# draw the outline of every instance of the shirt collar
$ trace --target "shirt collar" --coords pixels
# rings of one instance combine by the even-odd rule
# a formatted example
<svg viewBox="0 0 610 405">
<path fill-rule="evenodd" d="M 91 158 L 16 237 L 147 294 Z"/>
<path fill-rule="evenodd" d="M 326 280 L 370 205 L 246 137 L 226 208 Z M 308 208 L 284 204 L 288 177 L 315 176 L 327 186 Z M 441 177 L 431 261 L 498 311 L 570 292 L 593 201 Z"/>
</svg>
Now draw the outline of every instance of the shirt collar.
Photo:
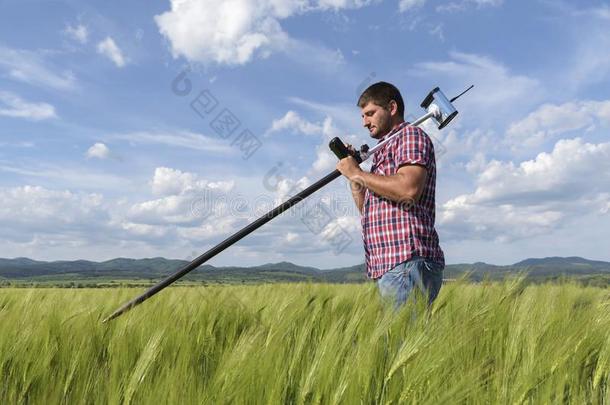
<svg viewBox="0 0 610 405">
<path fill-rule="evenodd" d="M 409 122 L 403 121 L 402 123 L 398 124 L 390 131 L 379 140 L 378 143 L 380 143 L 382 142 L 396 133 L 401 130 L 406 126 L 409 125 Z"/>
</svg>

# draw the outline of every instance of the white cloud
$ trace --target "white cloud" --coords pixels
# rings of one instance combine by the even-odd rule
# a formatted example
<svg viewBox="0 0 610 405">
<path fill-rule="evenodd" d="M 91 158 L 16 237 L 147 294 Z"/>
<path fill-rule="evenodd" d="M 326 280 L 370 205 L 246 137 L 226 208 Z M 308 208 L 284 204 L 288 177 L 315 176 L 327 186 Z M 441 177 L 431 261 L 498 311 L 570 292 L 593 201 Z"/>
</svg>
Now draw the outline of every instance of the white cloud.
<svg viewBox="0 0 610 405">
<path fill-rule="evenodd" d="M 124 175 L 120 176 L 102 172 L 91 171 L 86 167 L 70 165 L 66 162 L 59 165 L 40 163 L 33 164 L 29 162 L 20 166 L 14 164 L 10 164 L 0 161 L 0 171 L 16 174 L 30 181 L 38 183 L 43 182 L 45 186 L 49 185 L 56 188 L 64 188 L 84 190 L 105 190 L 116 191 L 117 189 L 124 190 L 132 190 L 134 187 L 134 183 Z"/>
<path fill-rule="evenodd" d="M 190 173 L 166 167 L 156 167 L 154 175 L 151 184 L 153 194 L 165 196 L 179 194 L 185 190 L 195 188 L 199 188 L 206 185 L 204 181 L 200 182 L 195 174 Z"/>
<path fill-rule="evenodd" d="M 252 247 L 266 248 L 271 240 L 281 254 L 293 257 L 302 257 L 336 250 L 335 242 L 346 239 L 349 245 L 343 254 L 354 256 L 360 252 L 360 220 L 348 186 L 344 179 L 339 179 L 318 192 L 306 201 L 298 205 L 268 228 L 268 233 L 264 235 L 257 235 Z M 297 112 L 291 110 L 280 119 L 270 126 L 276 130 L 289 131 L 295 133 L 317 136 L 320 142 L 316 150 L 315 158 L 312 162 L 306 176 L 292 179 L 283 167 L 269 183 L 274 185 L 273 190 L 275 194 L 274 205 L 280 204 L 307 187 L 312 183 L 311 179 L 317 179 L 322 172 L 330 172 L 336 167 L 337 159 L 328 148 L 328 142 L 332 137 L 340 136 L 344 142 L 356 144 L 357 138 L 338 128 L 327 114 L 321 122 L 313 122 L 304 118 Z M 314 232 L 307 225 L 310 212 L 320 203 L 324 205 L 326 213 L 330 214 L 329 221 L 322 229 Z M 321 104 L 296 100 L 298 104 L 304 105 L 317 113 L 334 112 L 334 108 L 323 108 Z M 302 240 L 308 243 L 295 243 Z M 340 107 L 338 111 L 345 112 Z"/>
<path fill-rule="evenodd" d="M 332 220 L 324 229 L 321 233 L 321 237 L 330 238 L 340 232 L 357 233 L 361 232 L 361 224 L 359 216 L 339 216 Z"/>
<path fill-rule="evenodd" d="M 81 24 L 75 26 L 67 25 L 64 31 L 66 35 L 82 44 L 86 44 L 88 40 L 89 33 L 87 27 Z"/>
<path fill-rule="evenodd" d="M 12 79 L 28 83 L 34 85 L 48 87 L 61 90 L 73 90 L 76 86 L 76 81 L 71 71 L 66 71 L 61 74 L 55 73 L 54 69 L 50 67 L 48 62 L 39 53 L 31 51 L 13 49 L 0 45 L 0 67 L 5 69 L 8 76 Z"/>
<path fill-rule="evenodd" d="M 12 188 L 0 188 L 0 219 L 1 237 L 16 240 L 30 240 L 35 233 L 50 234 L 70 233 L 76 230 L 89 229 L 104 223 L 108 218 L 107 212 L 103 204 L 103 199 L 101 195 L 94 193 L 90 194 L 76 193 L 66 190 L 61 191 L 47 189 L 42 187 L 26 185 Z"/>
<path fill-rule="evenodd" d="M 266 132 L 267 135 L 283 131 L 295 134 L 314 135 L 320 137 L 321 142 L 317 147 L 316 152 L 316 156 L 308 175 L 316 175 L 322 172 L 331 170 L 335 168 L 337 161 L 337 157 L 329 150 L 328 143 L 333 137 L 340 137 L 344 143 L 356 145 L 358 140 L 356 136 L 343 131 L 336 127 L 332 118 L 327 115 L 322 122 L 312 122 L 305 119 L 297 112 L 290 110 L 281 118 L 273 121 L 270 128 Z"/>
<path fill-rule="evenodd" d="M 288 97 L 290 102 L 296 105 L 317 113 L 323 116 L 331 118 L 336 125 L 351 132 L 362 130 L 362 126 L 360 124 L 360 112 L 355 102 L 352 104 L 331 104 L 318 102 L 304 99 L 297 97 Z M 358 92 L 354 94 L 354 101 L 361 94 Z"/>
<path fill-rule="evenodd" d="M 197 226 L 187 227 L 181 227 L 177 228 L 177 236 L 191 242 L 207 242 L 219 236 L 227 236 L 232 232 L 236 231 L 237 226 L 240 222 L 235 218 L 231 216 L 225 216 L 223 217 L 216 217 L 212 220 L 197 224 Z"/>
<path fill-rule="evenodd" d="M 179 170 L 166 167 L 157 167 L 155 171 L 151 184 L 152 190 L 155 195 L 160 195 L 164 196 L 182 194 L 191 191 L 202 191 L 206 189 L 215 190 L 226 193 L 230 191 L 234 186 L 234 182 L 212 182 L 202 179 L 196 174 L 187 172 L 183 172 Z"/>
<path fill-rule="evenodd" d="M 125 221 L 120 223 L 121 229 L 127 231 L 130 236 L 136 238 L 140 237 L 157 239 L 167 237 L 171 233 L 172 229 L 167 227 L 144 224 L 134 223 Z"/>
<path fill-rule="evenodd" d="M 562 95 L 570 92 L 577 93 L 590 86 L 606 83 L 610 72 L 610 60 L 607 56 L 607 52 L 600 52 L 600 50 L 610 48 L 610 32 L 608 22 L 610 18 L 610 6 L 605 4 L 589 6 L 583 2 L 549 1 L 544 4 L 550 10 L 557 11 L 560 20 L 572 22 L 564 29 L 568 33 L 572 33 L 572 43 L 562 42 L 564 48 L 569 49 L 561 59 L 559 72 L 551 70 L 549 81 L 562 84 L 555 90 Z M 579 27 L 571 31 L 570 27 Z"/>
<path fill-rule="evenodd" d="M 418 62 L 410 72 L 412 76 L 432 78 L 436 81 L 440 78 L 451 83 L 460 83 L 465 87 L 472 83 L 476 87 L 459 100 L 460 109 L 465 112 L 470 111 L 477 113 L 479 123 L 486 121 L 496 122 L 502 119 L 503 115 L 517 114 L 538 102 L 544 93 L 538 80 L 522 75 L 512 73 L 505 65 L 487 56 L 457 52 L 450 52 L 451 60 L 438 62 Z M 449 90 L 446 86 L 441 86 L 445 92 Z M 461 91 L 461 87 L 455 91 Z M 453 94 L 447 94 L 449 98 Z"/>
<path fill-rule="evenodd" d="M 239 65 L 247 63 L 257 56 L 266 58 L 273 52 L 293 47 L 294 41 L 285 33 L 280 24 L 280 20 L 296 15 L 318 10 L 337 10 L 362 7 L 373 2 L 365 0 L 323 0 L 313 1 L 309 0 L 295 1 L 261 0 L 171 0 L 171 10 L 156 16 L 155 20 L 161 33 L 169 40 L 173 57 L 182 56 L 191 61 L 232 65 Z"/>
<path fill-rule="evenodd" d="M 273 121 L 270 127 L 266 132 L 266 136 L 281 131 L 320 137 L 320 142 L 316 148 L 315 157 L 307 174 L 311 178 L 334 169 L 337 163 L 337 158 L 331 151 L 328 146 L 329 141 L 335 137 L 339 137 L 344 143 L 353 145 L 358 149 L 362 141 L 361 137 L 351 133 L 349 128 L 358 128 L 353 124 L 359 120 L 357 106 L 350 107 L 341 105 L 333 105 L 318 103 L 297 98 L 289 98 L 293 102 L 325 117 L 321 122 L 313 122 L 303 118 L 301 114 L 292 110 L 288 111 L 282 118 Z M 365 162 L 362 168 L 367 168 L 369 164 Z"/>
<path fill-rule="evenodd" d="M 290 110 L 281 118 L 273 120 L 270 128 L 266 131 L 265 135 L 270 135 L 270 134 L 284 131 L 292 133 L 300 133 L 308 135 L 317 135 L 322 133 L 322 125 L 309 122 L 301 117 L 297 112 Z"/>
<path fill-rule="evenodd" d="M 544 104 L 525 118 L 510 125 L 507 134 L 507 140 L 514 150 L 525 148 L 533 148 L 540 145 L 545 141 L 552 138 L 572 131 L 581 130 L 590 131 L 601 125 L 610 125 L 610 101 L 577 101 L 559 105 L 551 104 Z"/>
<path fill-rule="evenodd" d="M 285 236 L 285 240 L 287 243 L 291 243 L 296 242 L 299 240 L 299 234 L 292 232 L 288 232 Z"/>
<path fill-rule="evenodd" d="M 238 194 L 231 193 L 227 182 L 206 182 L 198 175 L 169 168 L 157 168 L 150 187 L 159 187 L 160 198 L 136 202 L 123 198 L 108 200 L 97 194 L 87 194 L 29 186 L 0 190 L 0 199 L 4 204 L 0 209 L 0 241 L 11 248 L 15 255 L 33 256 L 38 259 L 48 258 L 63 259 L 160 256 L 185 258 L 187 252 L 201 251 L 216 243 L 218 238 L 227 236 L 253 219 L 248 215 L 244 215 L 234 203 Z M 327 254 L 334 249 L 333 240 L 339 231 L 351 234 L 352 242 L 344 258 L 360 262 L 360 252 L 359 223 L 356 217 L 347 217 L 345 213 L 333 214 L 331 222 L 319 233 L 312 233 L 303 222 L 304 202 L 230 249 L 234 252 L 219 259 L 226 265 L 234 265 L 234 255 L 248 259 L 247 265 L 270 260 L 289 260 L 302 263 L 311 260 L 312 255 Z M 318 195 L 306 203 L 337 201 Z M 300 190 L 310 183 L 304 178 L 297 182 Z M 170 185 L 174 181 L 180 185 L 172 190 Z M 294 184 L 286 181 L 286 192 Z M 213 210 L 206 216 L 206 205 Z M 325 261 L 326 268 L 334 266 Z"/>
<path fill-rule="evenodd" d="M 462 0 L 458 1 L 452 1 L 436 6 L 436 12 L 449 12 L 462 11 L 471 6 L 479 8 L 487 6 L 491 6 L 496 7 L 502 5 L 504 0 Z M 408 11 L 415 8 L 422 7 L 428 0 L 400 0 L 399 5 L 399 11 L 402 12 Z"/>
<path fill-rule="evenodd" d="M 399 5 L 399 10 L 400 12 L 404 12 L 410 10 L 410 9 L 423 6 L 425 4 L 426 0 L 400 0 Z"/>
<path fill-rule="evenodd" d="M 430 137 L 434 145 L 437 168 L 440 169 L 454 165 L 460 165 L 464 162 L 470 161 L 473 154 L 480 153 L 493 153 L 498 152 L 501 146 L 494 131 L 490 130 L 483 130 L 478 128 L 473 130 L 458 129 L 449 127 L 439 131 L 436 125 L 432 121 L 428 121 L 421 126 Z"/>
<path fill-rule="evenodd" d="M 610 20 L 610 6 L 609 6 L 605 4 L 598 7 L 594 8 L 590 10 L 593 15 L 601 19 Z"/>
<path fill-rule="evenodd" d="M 6 147 L 25 148 L 32 148 L 36 146 L 37 145 L 33 142 L 28 141 L 25 141 L 21 142 L 0 142 L 0 147 Z"/>
<path fill-rule="evenodd" d="M 36 103 L 28 102 L 22 99 L 17 95 L 13 93 L 4 91 L 0 91 L 0 116 L 5 116 L 19 118 L 24 118 L 37 121 L 53 118 L 57 118 L 54 106 L 47 103 Z"/>
<path fill-rule="evenodd" d="M 120 68 L 126 66 L 127 60 L 124 56 L 120 48 L 116 44 L 114 40 L 110 37 L 106 37 L 104 40 L 98 43 L 97 48 L 98 53 L 102 54 L 112 61 L 116 66 Z"/>
<path fill-rule="evenodd" d="M 489 6 L 495 7 L 503 5 L 504 0 L 462 0 L 460 1 L 455 1 L 440 5 L 436 7 L 436 11 L 441 12 L 449 12 L 462 11 L 466 9 L 470 6 L 474 6 L 478 8 Z"/>
<path fill-rule="evenodd" d="M 144 132 L 145 131 L 111 135 L 109 138 L 123 140 L 136 144 L 160 144 L 175 147 L 179 147 L 209 152 L 220 153 L 232 153 L 235 149 L 230 147 L 228 143 L 216 137 L 215 138 L 183 130 L 174 130 L 165 132 L 161 131 Z"/>
<path fill-rule="evenodd" d="M 234 193 L 233 182 L 207 181 L 196 174 L 159 166 L 150 182 L 151 189 L 159 198 L 136 200 L 124 198 L 107 200 L 98 194 L 77 193 L 30 186 L 4 190 L 0 188 L 0 199 L 4 204 L 0 209 L 0 240 L 18 255 L 34 256 L 39 259 L 46 257 L 65 259 L 157 256 L 185 258 L 187 253 L 205 249 L 240 228 L 253 219 L 250 212 L 242 212 L 236 204 L 240 193 Z M 295 211 L 299 206 L 302 210 L 306 204 L 302 203 L 231 249 L 235 253 L 220 259 L 225 264 L 235 264 L 233 258 L 236 253 L 249 261 L 247 265 L 269 259 L 305 262 L 313 255 L 332 252 L 332 240 L 340 230 L 353 234 L 348 259 L 360 250 L 357 218 L 346 217 L 344 213 L 332 216 L 332 221 L 319 233 L 314 234 L 303 224 L 303 211 Z M 292 195 L 291 190 L 305 188 L 310 182 L 306 177 L 295 182 L 285 181 L 278 191 Z M 329 200 L 318 193 L 315 198 L 308 199 L 308 203 L 322 201 L 327 205 Z M 255 200 L 249 198 L 247 209 L 252 212 Z M 253 179 L 243 179 L 249 184 Z M 324 262 L 327 267 L 333 267 L 328 262 Z M 267 199 L 271 205 L 273 197 Z"/>
<path fill-rule="evenodd" d="M 107 159 L 110 155 L 110 151 L 109 149 L 105 144 L 101 143 L 96 143 L 93 145 L 87 150 L 86 155 L 89 158 Z"/>
<path fill-rule="evenodd" d="M 243 222 L 243 216 L 233 215 L 230 206 L 231 202 L 227 196 L 234 186 L 234 181 L 222 181 L 212 182 L 201 178 L 196 174 L 165 167 L 157 167 L 150 185 L 154 194 L 162 197 L 141 202 L 132 205 L 121 223 L 122 228 L 139 235 L 147 235 L 153 238 L 162 238 L 172 234 L 180 238 L 192 241 L 202 241 L 211 237 L 227 233 L 234 229 L 237 224 Z"/>
<path fill-rule="evenodd" d="M 583 142 L 580 138 L 559 140 L 551 153 L 541 153 L 533 160 L 524 161 L 517 165 L 512 162 L 502 162 L 494 160 L 486 164 L 477 179 L 477 189 L 471 194 L 464 194 L 447 201 L 439 212 L 439 224 L 445 234 L 457 238 L 508 240 L 547 233 L 589 212 L 602 210 L 607 200 L 604 196 L 610 188 L 610 143 L 591 144 Z"/>
<path fill-rule="evenodd" d="M 565 65 L 564 74 L 556 80 L 563 82 L 565 87 L 562 91 L 568 90 L 577 91 L 586 87 L 600 83 L 606 83 L 610 73 L 610 60 L 605 52 L 600 52 L 600 49 L 610 49 L 610 30 L 607 29 L 607 24 L 592 24 L 588 17 L 583 24 L 591 24 L 590 31 L 581 37 L 577 38 L 578 44 L 576 48 L 570 52 L 570 57 Z"/>
<path fill-rule="evenodd" d="M 358 148 L 356 136 L 340 130 L 334 124 L 333 119 L 327 116 L 324 121 L 321 129 L 321 133 L 323 137 L 321 142 L 316 149 L 316 158 L 312 165 L 311 175 L 335 169 L 338 159 L 331 151 L 328 145 L 330 140 L 335 137 L 339 137 L 346 144 L 354 145 L 355 148 Z"/>
<path fill-rule="evenodd" d="M 123 198 L 107 201 L 98 193 L 78 193 L 29 185 L 11 188 L 0 188 L 0 241 L 18 244 L 21 249 L 31 250 L 31 244 L 42 245 L 50 252 L 80 246 L 93 246 L 97 243 L 108 245 L 115 244 L 114 249 L 108 249 L 116 253 L 124 242 L 132 245 L 140 243 L 140 248 L 161 244 L 170 244 L 174 249 L 186 243 L 204 241 L 229 231 L 244 219 L 234 216 L 218 216 L 202 215 L 202 204 L 193 205 L 202 198 L 210 199 L 204 203 L 215 204 L 215 200 L 233 187 L 233 182 L 210 182 L 200 179 L 197 175 L 167 168 L 157 168 L 152 184 L 154 190 L 165 195 L 157 199 L 133 203 Z M 171 181 L 178 181 L 179 187 L 170 190 Z M 69 255 L 74 258 L 83 258 L 79 253 Z M 134 251 L 125 250 L 128 254 L 137 255 Z"/>
<path fill-rule="evenodd" d="M 146 201 L 133 205 L 130 209 L 127 216 L 129 220 L 133 223 L 148 225 L 181 224 L 185 225 L 194 224 L 198 218 L 191 213 L 191 204 L 192 200 L 188 197 L 184 196 L 171 195 L 169 196 L 153 200 Z"/>
<path fill-rule="evenodd" d="M 284 44 L 282 51 L 294 62 L 302 65 L 311 70 L 315 70 L 325 73 L 337 73 L 338 70 L 345 65 L 345 58 L 341 49 L 331 49 L 319 44 L 311 43 L 304 40 L 289 38 Z M 339 76 L 334 79 L 343 81 L 347 77 Z M 349 85 L 353 84 L 350 80 Z M 342 73 L 345 74 L 344 70 Z"/>
<path fill-rule="evenodd" d="M 592 17 L 600 19 L 610 19 L 610 5 L 602 4 L 597 6 L 589 7 L 582 5 L 571 4 L 568 2 L 560 1 L 562 2 L 550 2 L 546 5 L 558 10 L 567 16 L 573 18 L 584 17 L 588 19 Z"/>
<path fill-rule="evenodd" d="M 277 182 L 275 205 L 285 202 L 288 198 L 292 197 L 309 186 L 311 185 L 311 181 L 308 177 L 304 176 L 296 180 L 288 178 L 283 178 Z"/>
<path fill-rule="evenodd" d="M 338 162 L 338 158 L 331 152 L 326 144 L 322 144 L 317 148 L 316 153 L 316 158 L 312 165 L 312 171 L 315 173 L 320 173 L 328 171 L 334 170 Z"/>
<path fill-rule="evenodd" d="M 219 196 L 225 195 L 233 189 L 235 183 L 231 181 L 222 181 L 212 182 L 201 178 L 196 174 L 165 167 L 157 167 L 150 183 L 153 194 L 159 196 L 159 198 L 138 203 L 131 206 L 127 218 L 132 223 L 151 225 L 157 225 L 178 224 L 186 226 L 194 226 L 200 224 L 211 215 L 215 216 L 219 210 L 226 209 L 226 200 L 219 200 Z"/>
</svg>

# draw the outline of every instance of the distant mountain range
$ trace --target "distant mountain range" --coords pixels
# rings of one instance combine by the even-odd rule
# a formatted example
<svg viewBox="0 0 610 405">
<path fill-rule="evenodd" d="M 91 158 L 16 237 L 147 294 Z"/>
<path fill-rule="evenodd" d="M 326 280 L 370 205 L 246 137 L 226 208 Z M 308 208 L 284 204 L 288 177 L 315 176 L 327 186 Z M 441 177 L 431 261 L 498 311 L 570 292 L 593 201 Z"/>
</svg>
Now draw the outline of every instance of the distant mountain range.
<svg viewBox="0 0 610 405">
<path fill-rule="evenodd" d="M 97 262 L 82 260 L 49 262 L 32 260 L 27 258 L 0 259 L 0 279 L 38 282 L 103 281 L 139 280 L 148 282 L 162 278 L 172 273 L 189 262 L 182 260 L 159 258 L 135 259 L 119 258 L 101 262 Z M 363 282 L 367 280 L 365 275 L 364 264 L 341 268 L 322 270 L 312 267 L 299 266 L 289 262 L 280 262 L 251 267 L 216 267 L 205 264 L 191 273 L 184 279 L 192 281 L 227 282 L 287 282 L 302 281 L 325 282 Z M 479 262 L 471 264 L 455 264 L 446 266 L 444 274 L 445 279 L 455 279 L 467 274 L 471 280 L 478 281 L 486 278 L 499 279 L 511 274 L 526 273 L 531 280 L 553 279 L 564 276 L 583 278 L 601 277 L 610 280 L 610 262 L 590 260 L 578 257 L 549 257 L 547 258 L 530 258 L 508 266 L 500 266 Z"/>
</svg>

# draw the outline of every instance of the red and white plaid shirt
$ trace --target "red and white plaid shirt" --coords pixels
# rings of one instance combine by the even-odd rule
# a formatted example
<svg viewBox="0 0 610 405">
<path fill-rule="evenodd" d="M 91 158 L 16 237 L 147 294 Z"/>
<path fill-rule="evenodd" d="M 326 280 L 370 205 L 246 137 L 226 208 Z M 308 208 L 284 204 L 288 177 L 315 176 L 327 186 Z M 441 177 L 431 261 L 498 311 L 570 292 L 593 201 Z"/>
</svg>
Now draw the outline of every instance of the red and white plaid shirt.
<svg viewBox="0 0 610 405">
<path fill-rule="evenodd" d="M 419 202 L 412 204 L 399 204 L 366 189 L 365 194 L 363 213 L 361 220 L 368 278 L 376 279 L 395 266 L 416 256 L 422 257 L 444 265 L 444 255 L 439 245 L 439 239 L 434 227 L 435 217 L 435 193 L 436 171 L 434 148 L 429 136 L 421 129 L 404 122 L 378 141 L 380 142 L 397 132 L 401 132 L 373 155 L 373 163 L 370 173 L 387 176 L 395 175 L 400 167 L 409 164 L 421 165 L 427 169 L 427 180 Z"/>
</svg>

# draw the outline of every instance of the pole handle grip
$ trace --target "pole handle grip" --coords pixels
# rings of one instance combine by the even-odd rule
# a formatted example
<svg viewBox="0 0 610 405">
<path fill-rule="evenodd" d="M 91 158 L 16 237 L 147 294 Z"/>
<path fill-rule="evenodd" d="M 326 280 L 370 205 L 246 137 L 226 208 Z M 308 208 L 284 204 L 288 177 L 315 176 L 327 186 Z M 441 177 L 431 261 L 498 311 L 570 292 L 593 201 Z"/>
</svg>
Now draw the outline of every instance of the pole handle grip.
<svg viewBox="0 0 610 405">
<path fill-rule="evenodd" d="M 329 147 L 334 154 L 340 159 L 350 156 L 354 157 L 358 163 L 363 162 L 359 154 L 360 153 L 350 151 L 341 140 L 340 138 L 336 137 L 329 142 Z"/>
</svg>

